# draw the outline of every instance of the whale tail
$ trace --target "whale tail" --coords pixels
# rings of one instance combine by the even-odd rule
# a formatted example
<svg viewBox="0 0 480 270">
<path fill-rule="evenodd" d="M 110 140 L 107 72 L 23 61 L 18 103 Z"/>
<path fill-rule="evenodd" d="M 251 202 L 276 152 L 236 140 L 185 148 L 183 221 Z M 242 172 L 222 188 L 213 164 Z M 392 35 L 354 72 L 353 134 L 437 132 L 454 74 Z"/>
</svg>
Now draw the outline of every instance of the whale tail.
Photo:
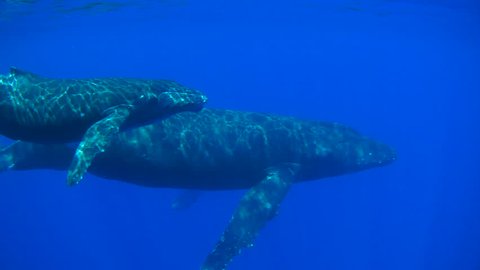
<svg viewBox="0 0 480 270">
<path fill-rule="evenodd" d="M 15 142 L 9 145 L 0 145 L 0 172 L 6 171 L 12 169 L 15 165 L 14 156 L 15 150 L 14 152 L 15 145 L 18 142 Z"/>
<path fill-rule="evenodd" d="M 11 170 L 51 169 L 63 170 L 68 167 L 68 165 L 73 155 L 74 149 L 65 144 L 40 144 L 21 141 L 16 141 L 6 146 L 0 145 L 0 172 Z"/>
</svg>

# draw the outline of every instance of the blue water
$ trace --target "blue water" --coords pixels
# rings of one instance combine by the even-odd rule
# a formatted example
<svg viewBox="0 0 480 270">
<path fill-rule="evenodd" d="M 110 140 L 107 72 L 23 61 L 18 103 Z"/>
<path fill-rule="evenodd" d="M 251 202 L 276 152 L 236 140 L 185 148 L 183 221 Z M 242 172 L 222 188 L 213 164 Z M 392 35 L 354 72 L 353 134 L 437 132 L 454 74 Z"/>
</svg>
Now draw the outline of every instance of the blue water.
<svg viewBox="0 0 480 270">
<path fill-rule="evenodd" d="M 480 3 L 476 1 L 433 0 L 375 1 L 186 1 L 130 1 L 125 5 L 87 5 L 88 1 L 11 1 L 0 1 L 0 73 L 6 73 L 11 66 L 54 77 L 135 77 L 172 79 L 201 90 L 209 96 L 209 107 L 268 112 L 305 118 L 341 122 L 395 147 L 400 158 L 392 165 L 360 173 L 295 185 L 282 205 L 279 215 L 260 233 L 255 245 L 236 258 L 229 269 L 388 269 L 480 269 Z M 5 172 L 0 175 L 0 270 L 69 269 L 198 269 L 220 236 L 244 191 L 206 193 L 189 209 L 174 211 L 169 206 L 179 192 L 175 190 L 145 188 L 88 176 L 84 182 L 73 188 L 65 186 L 66 172 L 32 171 L 28 172 Z"/>
</svg>

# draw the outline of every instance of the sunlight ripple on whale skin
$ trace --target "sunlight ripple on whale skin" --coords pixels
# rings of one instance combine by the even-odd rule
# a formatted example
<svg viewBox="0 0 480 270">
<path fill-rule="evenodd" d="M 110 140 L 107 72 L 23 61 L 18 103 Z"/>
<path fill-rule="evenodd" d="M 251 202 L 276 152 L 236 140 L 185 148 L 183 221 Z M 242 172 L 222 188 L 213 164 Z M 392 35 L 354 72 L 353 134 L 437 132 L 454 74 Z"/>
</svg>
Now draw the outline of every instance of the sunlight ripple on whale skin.
<svg viewBox="0 0 480 270">
<path fill-rule="evenodd" d="M 173 81 L 123 78 L 63 79 L 47 78 L 12 67 L 8 75 L 0 75 L 0 134 L 4 135 L 13 139 L 44 143 L 58 143 L 76 141 L 80 142 L 68 172 L 67 183 L 70 185 L 77 184 L 83 177 L 96 155 L 105 151 L 114 136 L 122 129 L 145 124 L 181 111 L 197 111 L 201 109 L 207 100 L 206 96 L 195 90 L 183 86 Z"/>
<path fill-rule="evenodd" d="M 301 120 L 295 118 L 266 114 L 213 109 L 204 109 L 198 112 L 180 112 L 159 122 L 127 130 L 116 135 L 105 152 L 98 154 L 88 172 L 101 177 L 151 187 L 164 187 L 203 190 L 247 189 L 224 232 L 204 263 L 202 270 L 213 270 L 226 269 L 231 260 L 245 248 L 252 246 L 259 232 L 278 212 L 280 205 L 293 183 L 352 173 L 389 164 L 396 159 L 396 152 L 387 145 L 365 137 L 352 129 L 337 123 Z M 19 141 L 0 151 L 0 169 L 26 170 L 43 168 L 48 169 L 66 170 L 75 150 L 67 144 L 38 144 Z M 182 200 L 196 200 L 198 192 L 184 193 Z"/>
</svg>

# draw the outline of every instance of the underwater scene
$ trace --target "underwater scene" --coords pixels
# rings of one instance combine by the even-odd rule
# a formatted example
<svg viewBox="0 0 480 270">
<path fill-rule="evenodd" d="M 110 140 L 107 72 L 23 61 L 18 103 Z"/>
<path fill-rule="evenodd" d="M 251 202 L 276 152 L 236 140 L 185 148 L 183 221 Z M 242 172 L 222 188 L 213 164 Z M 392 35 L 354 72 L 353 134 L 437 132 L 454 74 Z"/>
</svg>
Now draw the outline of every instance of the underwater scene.
<svg viewBox="0 0 480 270">
<path fill-rule="evenodd" d="M 480 270 L 480 2 L 473 0 L 340 0 L 256 1 L 122 0 L 102 1 L 80 0 L 0 0 L 0 270 L 160 269 L 185 270 L 303 269 L 334 270 Z"/>
</svg>

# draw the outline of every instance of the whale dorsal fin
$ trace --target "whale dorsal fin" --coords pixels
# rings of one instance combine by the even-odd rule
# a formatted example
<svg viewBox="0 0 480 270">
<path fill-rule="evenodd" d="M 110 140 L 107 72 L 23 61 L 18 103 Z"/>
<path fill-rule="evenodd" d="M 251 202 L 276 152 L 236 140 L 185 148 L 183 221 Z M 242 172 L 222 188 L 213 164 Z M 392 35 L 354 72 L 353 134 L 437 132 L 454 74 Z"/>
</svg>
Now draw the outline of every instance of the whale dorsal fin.
<svg viewBox="0 0 480 270">
<path fill-rule="evenodd" d="M 38 75 L 24 70 L 19 69 L 15 67 L 10 67 L 10 69 L 9 73 L 14 76 L 35 77 L 39 77 Z"/>
</svg>

